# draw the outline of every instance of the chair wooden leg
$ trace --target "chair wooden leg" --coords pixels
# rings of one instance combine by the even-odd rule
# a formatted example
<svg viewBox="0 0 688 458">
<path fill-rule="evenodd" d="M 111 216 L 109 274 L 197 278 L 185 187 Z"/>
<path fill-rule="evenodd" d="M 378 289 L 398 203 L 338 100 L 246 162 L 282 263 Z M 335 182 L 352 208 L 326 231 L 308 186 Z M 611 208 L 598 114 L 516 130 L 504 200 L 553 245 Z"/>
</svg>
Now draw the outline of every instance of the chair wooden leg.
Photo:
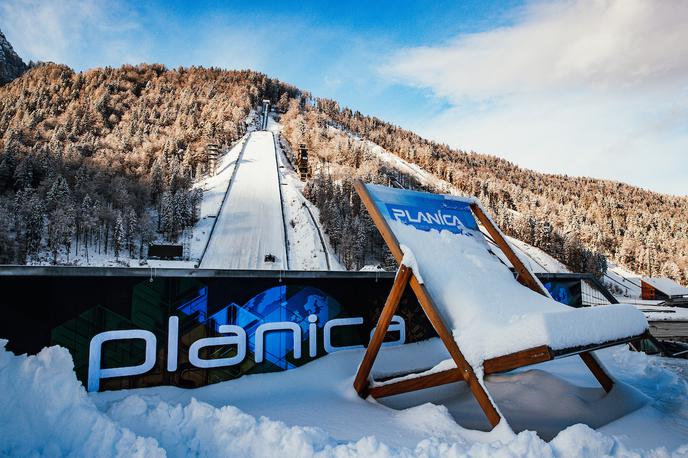
<svg viewBox="0 0 688 458">
<path fill-rule="evenodd" d="M 597 358 L 593 353 L 589 352 L 585 352 L 580 354 L 581 358 L 607 393 L 609 393 L 613 387 L 614 383 L 613 379 L 607 374 L 604 368 Z"/>
<path fill-rule="evenodd" d="M 474 372 L 472 368 L 465 359 L 456 342 L 445 326 L 430 297 L 420 283 L 413 277 L 410 283 L 426 315 L 450 354 L 456 365 L 463 373 L 464 378 L 491 425 L 494 427 L 500 422 L 501 416 Z"/>
<path fill-rule="evenodd" d="M 394 314 L 412 275 L 412 270 L 406 266 L 402 264 L 399 269 L 393 285 L 380 316 L 375 332 L 366 350 L 363 360 L 360 365 L 354 383 L 354 387 L 360 396 L 365 397 L 368 386 L 368 379 L 374 362 L 382 344 Z"/>
</svg>

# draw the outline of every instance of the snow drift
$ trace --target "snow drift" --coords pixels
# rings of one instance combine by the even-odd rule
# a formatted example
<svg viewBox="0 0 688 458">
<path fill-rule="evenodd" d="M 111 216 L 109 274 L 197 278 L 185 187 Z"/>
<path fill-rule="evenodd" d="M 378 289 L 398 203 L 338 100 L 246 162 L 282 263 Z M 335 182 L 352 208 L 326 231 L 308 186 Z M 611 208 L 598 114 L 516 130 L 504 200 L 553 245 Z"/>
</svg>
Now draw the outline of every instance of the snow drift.
<svg viewBox="0 0 688 458">
<path fill-rule="evenodd" d="M 164 392 L 159 389 L 140 389 L 134 393 L 118 392 L 119 398 L 96 404 L 93 400 L 108 393 L 88 395 L 75 376 L 70 355 L 65 349 L 58 347 L 45 348 L 36 356 L 16 356 L 5 349 L 6 341 L 0 340 L 0 455 L 21 456 L 186 456 L 191 455 L 226 456 L 373 457 L 409 456 L 562 456 L 626 456 L 635 454 L 617 439 L 595 431 L 584 425 L 575 425 L 561 432 L 549 443 L 541 440 L 532 430 L 498 440 L 489 433 L 482 433 L 485 440 L 477 442 L 455 434 L 456 428 L 444 407 L 428 404 L 399 412 L 389 409 L 382 411 L 401 422 L 420 423 L 427 435 L 413 447 L 399 447 L 379 441 L 374 435 L 352 441 L 340 441 L 322 429 L 313 427 L 289 426 L 282 422 L 251 416 L 232 406 L 217 407 L 195 399 L 194 394 L 202 391 L 171 388 Z M 668 390 L 684 405 L 688 389 L 665 369 L 653 369 L 653 378 L 647 381 L 648 388 L 664 392 Z M 235 382 L 226 382 L 211 387 L 229 397 Z M 255 375 L 254 383 L 275 381 L 276 373 L 268 377 Z M 667 449 L 661 448 L 646 452 L 654 456 L 669 456 Z M 688 445 L 673 451 L 677 455 L 688 454 Z M 642 364 L 634 364 L 635 372 L 648 373 Z M 298 406 L 299 399 L 291 399 L 286 392 L 286 401 Z M 357 419 L 347 416 L 340 420 L 351 424 Z M 644 355 L 631 355 L 640 363 Z M 360 420 L 365 419 L 365 411 L 361 411 Z M 363 405 L 379 408 L 360 400 Z M 180 401 L 169 402 L 170 397 Z"/>
<path fill-rule="evenodd" d="M 546 344 L 555 350 L 605 342 L 643 333 L 648 327 L 643 313 L 632 306 L 619 304 L 593 308 L 574 309 L 536 293 L 514 281 L 512 272 L 490 253 L 482 235 L 478 232 L 472 236 L 436 230 L 423 231 L 395 220 L 388 223 L 403 246 L 404 256 L 420 267 L 424 284 L 433 298 L 444 322 L 452 329 L 456 340 L 469 363 L 476 369 L 487 359 Z"/>
</svg>

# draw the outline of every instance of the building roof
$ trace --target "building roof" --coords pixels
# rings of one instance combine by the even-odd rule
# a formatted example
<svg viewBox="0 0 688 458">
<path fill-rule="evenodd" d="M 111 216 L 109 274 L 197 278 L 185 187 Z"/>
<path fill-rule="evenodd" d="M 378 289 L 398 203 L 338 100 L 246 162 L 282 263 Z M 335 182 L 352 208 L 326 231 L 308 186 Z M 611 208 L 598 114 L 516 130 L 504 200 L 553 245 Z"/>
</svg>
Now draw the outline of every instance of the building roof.
<svg viewBox="0 0 688 458">
<path fill-rule="evenodd" d="M 688 296 L 688 288 L 682 286 L 671 279 L 666 277 L 643 277 L 642 281 L 646 283 L 670 297 L 684 296 Z"/>
</svg>

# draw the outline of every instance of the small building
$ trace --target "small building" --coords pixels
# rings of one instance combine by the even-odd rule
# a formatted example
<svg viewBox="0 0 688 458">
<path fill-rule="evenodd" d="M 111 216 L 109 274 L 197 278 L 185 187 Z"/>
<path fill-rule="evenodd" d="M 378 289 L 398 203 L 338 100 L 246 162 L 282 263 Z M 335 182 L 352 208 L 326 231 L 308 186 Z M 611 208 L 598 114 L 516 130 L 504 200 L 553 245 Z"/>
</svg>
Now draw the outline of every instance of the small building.
<svg viewBox="0 0 688 458">
<path fill-rule="evenodd" d="M 148 259 L 171 260 L 183 260 L 184 249 L 183 245 L 175 244 L 162 244 L 150 243 L 148 249 Z"/>
<path fill-rule="evenodd" d="M 673 280 L 666 277 L 641 277 L 641 298 L 644 300 L 667 300 L 688 297 L 688 288 L 682 286 Z"/>
<path fill-rule="evenodd" d="M 266 99 L 264 99 L 262 103 L 261 127 L 261 130 L 267 130 L 268 124 L 268 115 L 270 108 L 270 100 Z"/>
</svg>

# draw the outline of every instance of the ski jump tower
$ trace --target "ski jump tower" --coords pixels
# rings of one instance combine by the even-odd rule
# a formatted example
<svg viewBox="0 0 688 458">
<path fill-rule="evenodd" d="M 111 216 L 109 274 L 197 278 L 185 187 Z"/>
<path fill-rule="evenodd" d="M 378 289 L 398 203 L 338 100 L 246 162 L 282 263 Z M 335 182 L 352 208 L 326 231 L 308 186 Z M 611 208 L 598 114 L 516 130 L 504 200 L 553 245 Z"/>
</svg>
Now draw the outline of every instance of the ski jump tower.
<svg viewBox="0 0 688 458">
<path fill-rule="evenodd" d="M 261 130 L 265 130 L 267 129 L 268 121 L 268 116 L 270 104 L 270 102 L 268 99 L 264 99 L 262 105 L 261 129 Z"/>
</svg>

